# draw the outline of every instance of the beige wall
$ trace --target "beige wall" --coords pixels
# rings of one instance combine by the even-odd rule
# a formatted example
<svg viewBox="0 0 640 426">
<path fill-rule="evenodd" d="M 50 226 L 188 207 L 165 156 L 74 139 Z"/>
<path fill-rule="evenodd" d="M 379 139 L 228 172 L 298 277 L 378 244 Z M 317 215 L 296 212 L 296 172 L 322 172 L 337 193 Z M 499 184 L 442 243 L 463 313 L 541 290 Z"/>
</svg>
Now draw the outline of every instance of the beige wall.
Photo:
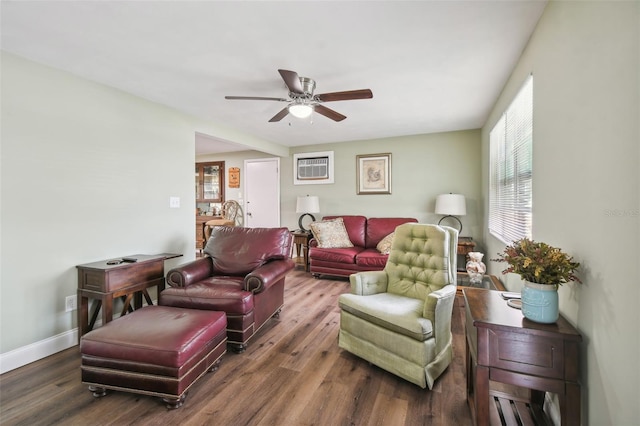
<svg viewBox="0 0 640 426">
<path fill-rule="evenodd" d="M 463 235 L 472 235 L 480 240 L 482 233 L 478 213 L 480 209 L 480 130 L 473 130 L 434 134 L 297 147 L 292 150 L 292 156 L 281 158 L 281 225 L 296 229 L 299 215 L 295 211 L 296 196 L 317 195 L 320 199 L 320 213 L 315 215 L 318 220 L 324 215 L 339 214 L 359 214 L 371 217 L 416 217 L 420 222 L 435 223 L 442 217 L 434 214 L 435 197 L 440 193 L 457 192 L 466 195 L 468 215 L 460 218 L 463 224 Z M 391 153 L 392 194 L 379 195 L 356 195 L 356 154 Z M 293 153 L 333 151 L 335 164 L 334 184 L 318 185 L 293 185 Z M 226 167 L 241 167 L 241 183 L 244 175 L 243 160 L 264 157 L 255 151 L 229 154 L 199 156 L 197 161 L 226 160 Z M 236 197 L 239 191 L 226 188 L 227 199 Z"/>
<path fill-rule="evenodd" d="M 183 226 L 193 219 L 193 208 L 169 209 L 169 196 L 179 196 L 183 205 L 193 206 L 192 161 L 194 154 L 194 134 L 185 117 L 168 109 L 115 90 L 3 53 L 2 58 L 2 97 L 1 220 L 0 293 L 1 353 L 67 332 L 76 326 L 75 312 L 65 313 L 64 296 L 75 295 L 77 286 L 76 264 L 139 253 L 184 252 L 193 247 L 195 236 Z M 185 164 L 184 171 L 177 164 Z"/>
<path fill-rule="evenodd" d="M 640 416 L 639 369 L 637 363 L 640 356 L 638 326 L 640 322 L 638 303 L 640 299 L 638 280 L 639 250 L 639 121 L 639 2 L 553 2 L 547 7 L 528 45 L 482 131 L 483 147 L 483 183 L 488 181 L 488 133 L 530 72 L 534 75 L 533 237 L 564 249 L 583 264 L 579 274 L 585 283 L 565 285 L 560 289 L 561 311 L 582 333 L 583 424 L 600 425 L 636 425 Z M 499 252 L 505 245 L 484 231 L 490 254 Z M 520 283 L 516 276 L 507 279 L 509 288 L 519 290 Z M 483 201 L 487 212 L 488 189 L 486 182 L 483 186 Z M 490 264 L 489 271 L 500 274 L 502 264 Z"/>
<path fill-rule="evenodd" d="M 75 344 L 76 313 L 65 312 L 64 297 L 75 295 L 77 286 L 76 264 L 141 253 L 148 254 L 167 252 L 183 253 L 184 257 L 166 262 L 167 269 L 195 257 L 193 166 L 195 154 L 195 133 L 204 131 L 242 140 L 246 145 L 275 154 L 288 153 L 288 148 L 252 137 L 211 122 L 206 122 L 120 91 L 2 52 L 1 63 L 1 111 L 0 274 L 0 371 L 4 371 Z M 169 209 L 169 197 L 180 197 L 181 208 Z"/>
</svg>

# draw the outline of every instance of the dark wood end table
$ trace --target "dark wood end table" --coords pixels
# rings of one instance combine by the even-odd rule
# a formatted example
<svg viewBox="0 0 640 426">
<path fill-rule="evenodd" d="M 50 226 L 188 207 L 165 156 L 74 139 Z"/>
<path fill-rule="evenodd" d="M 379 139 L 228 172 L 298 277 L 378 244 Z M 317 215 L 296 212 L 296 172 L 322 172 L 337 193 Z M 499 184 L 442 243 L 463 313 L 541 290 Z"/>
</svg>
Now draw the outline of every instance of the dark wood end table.
<svg viewBox="0 0 640 426">
<path fill-rule="evenodd" d="M 297 265 L 303 265 L 305 272 L 309 272 L 308 244 L 312 236 L 311 232 L 299 230 L 291 231 L 291 233 L 293 236 L 293 245 L 294 243 L 296 257 L 294 259 Z"/>
<path fill-rule="evenodd" d="M 164 260 L 182 256 L 182 254 L 162 253 L 163 254 L 151 255 L 136 254 L 125 257 L 138 259 L 131 263 L 122 261 L 123 258 L 110 259 L 76 266 L 78 273 L 78 288 L 77 292 L 78 304 L 77 318 L 78 326 L 78 339 L 94 328 L 100 309 L 102 313 L 101 319 L 104 325 L 113 319 L 113 302 L 115 298 L 123 297 L 124 303 L 121 316 L 132 310 L 131 302 L 136 309 L 142 308 L 143 296 L 148 305 L 154 304 L 146 289 L 157 286 L 158 295 L 165 288 L 164 267 Z M 90 319 L 89 317 L 89 299 L 95 300 Z"/>
<path fill-rule="evenodd" d="M 466 267 L 467 257 L 468 253 L 473 252 L 475 248 L 476 244 L 471 237 L 458 237 L 457 250 L 458 260 L 457 271 L 466 271 Z"/>
<path fill-rule="evenodd" d="M 529 413 L 542 413 L 545 392 L 549 391 L 558 394 L 562 425 L 581 425 L 581 388 L 579 382 L 579 346 L 582 339 L 577 330 L 561 315 L 555 324 L 540 324 L 524 318 L 521 311 L 510 307 L 497 291 L 474 288 L 462 288 L 466 306 L 466 367 L 468 400 L 475 426 L 486 426 L 500 421 L 496 405 L 499 396 L 508 399 L 491 391 L 489 382 L 498 382 L 513 386 L 529 389 L 531 411 L 522 410 L 522 415 Z M 517 405 L 507 401 L 508 406 Z"/>
</svg>

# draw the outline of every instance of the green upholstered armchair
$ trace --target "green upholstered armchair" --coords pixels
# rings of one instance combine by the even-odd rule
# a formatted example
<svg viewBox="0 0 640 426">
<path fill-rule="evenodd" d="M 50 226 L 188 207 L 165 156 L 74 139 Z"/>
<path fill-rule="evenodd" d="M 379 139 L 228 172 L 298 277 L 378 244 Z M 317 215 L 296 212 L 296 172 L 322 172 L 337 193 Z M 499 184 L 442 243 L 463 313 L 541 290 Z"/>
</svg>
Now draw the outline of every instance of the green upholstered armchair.
<svg viewBox="0 0 640 426">
<path fill-rule="evenodd" d="M 389 257 L 384 270 L 357 273 L 350 276 L 351 293 L 340 295 L 339 302 L 341 312 L 339 342 L 340 347 L 394 374 L 423 388 L 432 388 L 434 382 L 450 364 L 453 356 L 451 326 L 452 311 L 456 292 L 456 259 L 458 231 L 450 227 L 424 224 L 407 223 L 396 228 Z"/>
</svg>

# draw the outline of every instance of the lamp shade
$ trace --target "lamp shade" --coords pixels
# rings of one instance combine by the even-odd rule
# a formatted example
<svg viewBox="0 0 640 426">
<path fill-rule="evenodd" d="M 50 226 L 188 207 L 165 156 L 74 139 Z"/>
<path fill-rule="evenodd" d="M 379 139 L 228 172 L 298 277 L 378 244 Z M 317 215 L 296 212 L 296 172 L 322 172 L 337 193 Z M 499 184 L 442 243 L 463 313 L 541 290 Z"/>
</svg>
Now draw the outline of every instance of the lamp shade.
<svg viewBox="0 0 640 426">
<path fill-rule="evenodd" d="M 306 118 L 311 115 L 313 111 L 313 107 L 309 105 L 305 104 L 293 104 L 288 106 L 288 112 L 294 116 L 298 118 Z"/>
<path fill-rule="evenodd" d="M 296 212 L 299 213 L 320 213 L 319 202 L 319 198 L 316 196 L 310 196 L 309 195 L 305 196 L 297 197 Z"/>
<path fill-rule="evenodd" d="M 451 194 L 442 194 L 437 196 L 435 207 L 435 213 L 438 214 L 445 215 L 462 216 L 466 215 L 466 204 L 464 195 L 458 194 Z"/>
</svg>

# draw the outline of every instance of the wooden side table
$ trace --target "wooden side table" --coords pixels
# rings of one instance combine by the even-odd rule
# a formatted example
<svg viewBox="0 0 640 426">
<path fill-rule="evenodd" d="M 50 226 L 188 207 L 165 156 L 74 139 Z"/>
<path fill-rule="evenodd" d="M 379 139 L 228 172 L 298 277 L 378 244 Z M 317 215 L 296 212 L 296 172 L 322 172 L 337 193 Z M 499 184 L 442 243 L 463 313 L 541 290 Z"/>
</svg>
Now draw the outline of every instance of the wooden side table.
<svg viewBox="0 0 640 426">
<path fill-rule="evenodd" d="M 105 324 L 111 321 L 113 317 L 113 299 L 120 297 L 124 297 L 124 303 L 121 315 L 125 315 L 130 309 L 132 300 L 136 309 L 141 308 L 143 295 L 148 305 L 152 305 L 152 301 L 147 291 L 148 288 L 157 286 L 158 294 L 165 288 L 164 267 L 164 261 L 168 259 L 183 256 L 180 254 L 163 253 L 156 255 L 145 255 L 139 254 L 127 256 L 138 260 L 132 263 L 125 262 L 115 263 L 122 259 L 111 259 L 81 265 L 77 265 L 78 275 L 78 288 L 77 293 L 78 303 L 77 318 L 79 339 L 85 334 L 93 329 L 100 311 L 102 311 L 102 323 Z M 89 320 L 89 299 L 95 299 L 93 311 Z"/>
<path fill-rule="evenodd" d="M 562 425 L 581 425 L 581 388 L 579 382 L 579 345 L 582 339 L 580 333 L 561 316 L 555 324 L 540 324 L 524 318 L 520 310 L 509 307 L 498 291 L 464 287 L 463 292 L 466 304 L 466 364 L 468 400 L 475 426 L 486 426 L 499 421 L 499 410 L 504 416 L 524 418 L 522 424 L 540 424 L 543 417 L 542 406 L 546 391 L 557 393 L 559 400 Z M 490 388 L 490 381 L 530 389 L 530 400 L 526 402 Z M 526 408 L 527 402 L 532 409 Z"/>
<path fill-rule="evenodd" d="M 467 254 L 474 251 L 476 245 L 471 237 L 458 237 L 458 243 L 457 248 L 458 262 L 457 271 L 466 271 Z"/>
<path fill-rule="evenodd" d="M 297 265 L 304 265 L 305 272 L 309 272 L 308 245 L 312 235 L 310 232 L 301 231 L 301 230 L 291 232 L 293 236 L 293 245 L 294 243 L 296 257 L 294 259 Z"/>
</svg>

